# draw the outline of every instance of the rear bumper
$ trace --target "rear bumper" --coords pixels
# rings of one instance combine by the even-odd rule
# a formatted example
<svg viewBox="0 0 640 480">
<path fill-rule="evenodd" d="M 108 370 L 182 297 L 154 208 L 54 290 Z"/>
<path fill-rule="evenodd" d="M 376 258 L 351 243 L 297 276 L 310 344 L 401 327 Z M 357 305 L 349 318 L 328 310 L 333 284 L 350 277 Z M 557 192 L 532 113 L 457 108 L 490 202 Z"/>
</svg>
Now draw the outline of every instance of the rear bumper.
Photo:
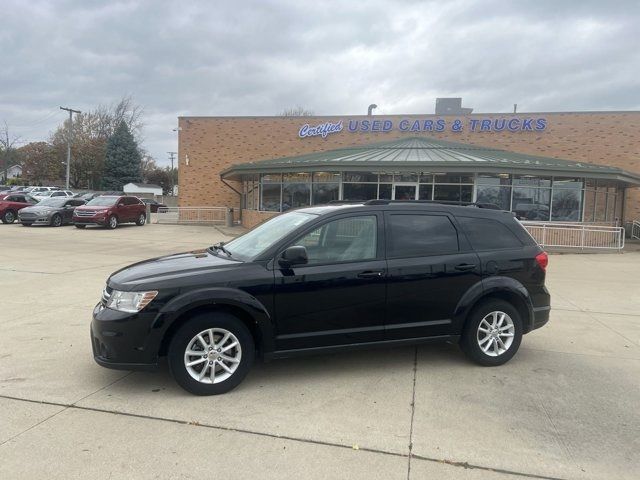
<svg viewBox="0 0 640 480">
<path fill-rule="evenodd" d="M 551 307 L 548 306 L 533 308 L 534 317 L 533 320 L 532 330 L 538 329 L 546 324 L 549 320 Z"/>
</svg>

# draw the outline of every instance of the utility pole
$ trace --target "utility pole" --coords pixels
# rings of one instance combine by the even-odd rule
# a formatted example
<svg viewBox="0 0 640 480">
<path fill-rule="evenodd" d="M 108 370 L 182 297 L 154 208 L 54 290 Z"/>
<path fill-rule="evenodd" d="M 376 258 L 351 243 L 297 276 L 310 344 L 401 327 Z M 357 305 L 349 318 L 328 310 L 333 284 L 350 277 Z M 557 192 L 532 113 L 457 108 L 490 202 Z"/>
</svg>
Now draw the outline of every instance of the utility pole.
<svg viewBox="0 0 640 480">
<path fill-rule="evenodd" d="M 171 194 L 173 197 L 174 193 L 174 183 L 175 185 L 174 178 L 174 156 L 178 153 L 176 152 L 166 152 L 169 154 L 171 163 Z"/>
<path fill-rule="evenodd" d="M 64 110 L 69 112 L 69 127 L 67 147 L 67 152 L 66 175 L 66 189 L 69 190 L 70 178 L 70 172 L 71 150 L 71 146 L 73 133 L 72 122 L 72 113 L 80 114 L 82 112 L 78 110 L 74 110 L 70 108 L 60 106 L 60 110 Z"/>
</svg>

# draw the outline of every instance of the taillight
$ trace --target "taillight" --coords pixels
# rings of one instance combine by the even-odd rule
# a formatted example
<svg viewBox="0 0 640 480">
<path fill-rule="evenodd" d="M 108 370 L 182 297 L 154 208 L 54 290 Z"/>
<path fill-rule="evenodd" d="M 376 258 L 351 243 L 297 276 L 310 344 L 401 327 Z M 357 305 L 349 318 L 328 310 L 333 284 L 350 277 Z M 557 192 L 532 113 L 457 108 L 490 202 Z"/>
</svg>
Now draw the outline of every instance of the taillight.
<svg viewBox="0 0 640 480">
<path fill-rule="evenodd" d="M 546 271 L 546 269 L 548 265 L 548 257 L 547 253 L 543 251 L 537 255 L 536 255 L 535 259 L 537 263 L 543 271 Z"/>
</svg>

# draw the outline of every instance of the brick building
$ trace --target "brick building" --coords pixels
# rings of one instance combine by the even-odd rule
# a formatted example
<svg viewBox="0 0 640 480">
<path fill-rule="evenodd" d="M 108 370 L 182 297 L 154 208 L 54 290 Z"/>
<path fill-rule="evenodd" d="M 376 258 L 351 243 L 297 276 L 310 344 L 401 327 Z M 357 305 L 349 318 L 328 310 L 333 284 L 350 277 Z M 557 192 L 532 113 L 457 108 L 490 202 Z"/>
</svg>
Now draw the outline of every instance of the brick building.
<svg viewBox="0 0 640 480">
<path fill-rule="evenodd" d="M 566 222 L 625 223 L 640 218 L 640 112 L 582 112 L 495 114 L 299 117 L 179 117 L 179 170 L 180 206 L 227 206 L 241 212 L 243 225 L 251 226 L 280 211 L 336 199 L 400 198 L 488 202 L 515 211 L 522 219 Z"/>
</svg>

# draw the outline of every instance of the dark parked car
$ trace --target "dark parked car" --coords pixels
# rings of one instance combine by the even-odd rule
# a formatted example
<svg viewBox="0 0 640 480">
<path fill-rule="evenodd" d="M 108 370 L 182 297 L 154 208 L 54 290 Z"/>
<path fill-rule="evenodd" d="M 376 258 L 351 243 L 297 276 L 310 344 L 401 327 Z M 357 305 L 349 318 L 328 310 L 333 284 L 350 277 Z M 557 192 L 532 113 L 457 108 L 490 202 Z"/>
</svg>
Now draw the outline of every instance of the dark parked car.
<svg viewBox="0 0 640 480">
<path fill-rule="evenodd" d="M 76 194 L 75 196 L 84 200 L 87 202 L 92 200 L 102 194 L 95 192 L 88 192 L 86 193 L 80 194 Z"/>
<path fill-rule="evenodd" d="M 171 372 L 178 383 L 189 392 L 203 395 L 224 393 L 239 384 L 248 372 L 256 354 L 266 360 L 318 352 L 337 352 L 358 347 L 407 345 L 439 340 L 458 342 L 469 357 L 480 365 L 491 366 L 505 364 L 517 352 L 523 335 L 544 325 L 549 320 L 550 296 L 545 286 L 546 255 L 510 212 L 433 203 L 372 201 L 361 204 L 321 206 L 292 211 L 275 217 L 229 243 L 137 263 L 112 274 L 93 313 L 91 328 L 94 358 L 102 366 L 125 369 L 155 369 L 160 356 L 167 355 Z"/>
<path fill-rule="evenodd" d="M 71 223 L 74 208 L 85 204 L 84 200 L 76 198 L 60 197 L 42 199 L 38 204 L 21 209 L 18 214 L 20 222 L 25 226 L 38 225 L 50 225 L 56 227 Z"/>
<path fill-rule="evenodd" d="M 4 193 L 0 195 L 0 218 L 4 224 L 10 224 L 14 222 L 18 216 L 19 211 L 24 208 L 32 205 L 37 204 L 37 200 L 26 194 L 20 193 Z"/>
<path fill-rule="evenodd" d="M 160 212 L 165 211 L 168 209 L 167 205 L 160 203 L 155 200 L 146 198 L 142 198 L 140 199 L 143 203 L 151 205 L 150 206 L 150 211 L 153 213 L 159 212 L 157 211 L 160 210 Z"/>
<path fill-rule="evenodd" d="M 137 197 L 127 196 L 99 196 L 90 201 L 86 205 L 78 207 L 74 211 L 72 221 L 77 228 L 84 228 L 88 225 L 97 225 L 104 226 L 111 229 L 115 229 L 120 223 L 135 223 L 139 226 L 144 226 L 146 219 L 146 207 Z"/>
</svg>

